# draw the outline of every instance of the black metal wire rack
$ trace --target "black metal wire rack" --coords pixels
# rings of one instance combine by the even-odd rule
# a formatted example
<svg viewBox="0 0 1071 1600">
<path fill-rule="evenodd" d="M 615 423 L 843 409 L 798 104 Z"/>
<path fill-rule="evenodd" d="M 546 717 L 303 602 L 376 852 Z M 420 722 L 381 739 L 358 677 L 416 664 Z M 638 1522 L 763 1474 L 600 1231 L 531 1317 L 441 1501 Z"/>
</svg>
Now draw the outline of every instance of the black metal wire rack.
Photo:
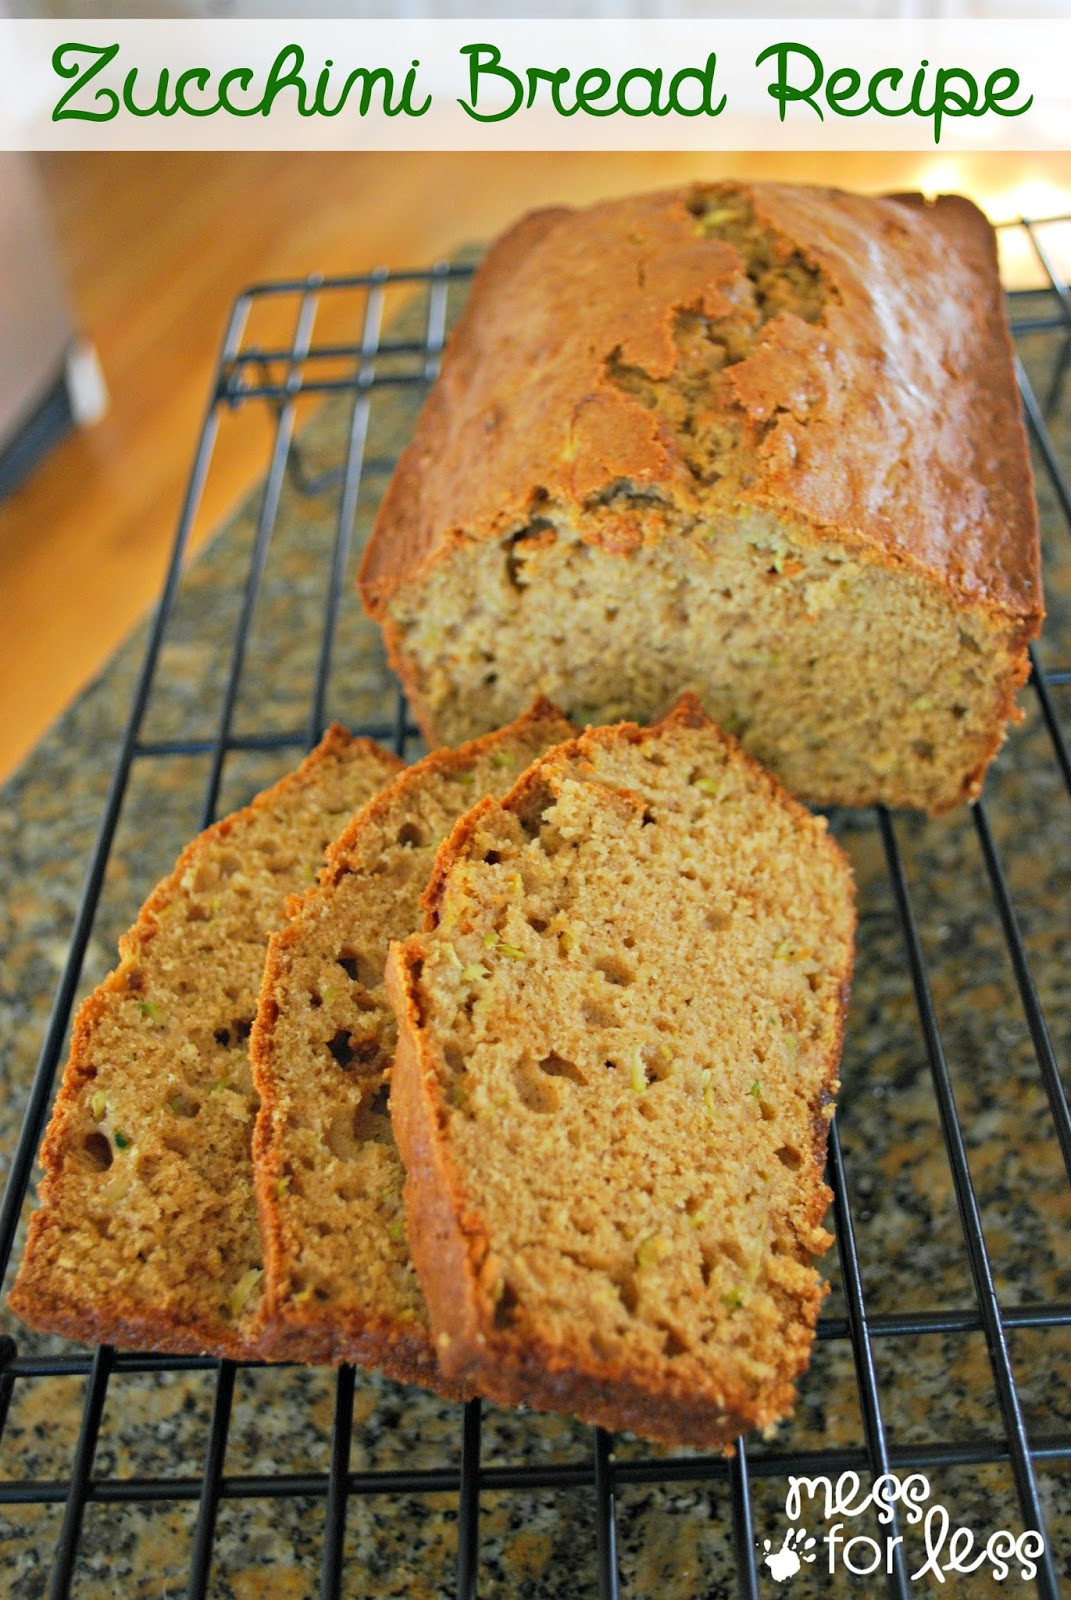
<svg viewBox="0 0 1071 1600">
<path fill-rule="evenodd" d="M 1017 1331 L 1071 1328 L 1071 1304 L 1048 1300 L 1002 1304 L 970 1165 L 971 1129 L 961 1116 L 901 841 L 902 822 L 881 808 L 858 824 L 877 830 L 910 983 L 973 1297 L 957 1309 L 870 1312 L 841 1135 L 831 1129 L 829 1167 L 842 1308 L 820 1321 L 819 1341 L 850 1347 L 862 1425 L 862 1446 L 792 1449 L 741 1439 L 734 1458 L 615 1450 L 613 1438 L 595 1429 L 586 1456 L 544 1465 L 481 1465 L 481 1405 L 474 1400 L 458 1412 L 459 1454 L 440 1468 L 351 1470 L 356 1374 L 347 1366 L 337 1373 L 329 1470 L 237 1475 L 224 1470 L 238 1368 L 229 1362 L 118 1353 L 21 1354 L 13 1339 L 0 1344 L 0 1436 L 17 1386 L 29 1380 L 80 1376 L 85 1386 L 81 1426 L 66 1475 L 47 1480 L 13 1477 L 0 1482 L 0 1505 L 62 1504 L 62 1521 L 50 1562 L 50 1595 L 69 1594 L 87 1506 L 180 1501 L 197 1503 L 186 1589 L 191 1600 L 208 1592 L 221 1504 L 313 1496 L 323 1510 L 318 1593 L 327 1598 L 342 1593 L 347 1508 L 354 1498 L 444 1492 L 457 1496 L 456 1594 L 466 1600 L 478 1593 L 481 1565 L 481 1499 L 496 1491 L 552 1490 L 593 1495 L 592 1538 L 600 1600 L 619 1595 L 619 1543 L 627 1521 L 621 1495 L 638 1484 L 720 1484 L 731 1508 L 735 1593 L 752 1600 L 768 1582 L 756 1550 L 755 1486 L 797 1474 L 930 1470 L 1003 1464 L 1009 1469 L 1024 1528 L 1047 1528 L 1038 1470 L 1071 1461 L 1071 1436 L 1028 1429 L 1014 1371 L 1012 1340 Z M 339 611 L 359 496 L 370 472 L 385 475 L 392 463 L 369 454 L 369 420 L 380 395 L 402 386 L 421 392 L 435 375 L 448 319 L 448 296 L 462 292 L 469 267 L 443 264 L 428 271 L 268 283 L 240 295 L 226 330 L 163 588 L 153 621 L 0 1211 L 0 1266 L 11 1255 L 129 782 L 139 764 L 187 754 L 208 758 L 201 825 L 215 815 L 226 762 L 237 751 L 299 751 L 317 740 L 325 724 Z M 145 737 L 145 719 L 222 417 L 255 409 L 271 422 L 270 455 L 213 729 L 163 738 Z M 334 527 L 311 701 L 301 725 L 238 732 L 236 713 L 251 631 L 286 479 L 303 493 L 334 496 Z M 115 1374 L 214 1371 L 213 1413 L 201 1461 L 175 1477 L 100 1475 L 94 1461 L 110 1382 Z M 919 1340 L 954 1332 L 983 1334 L 996 1429 L 980 1439 L 900 1440 L 887 1424 L 879 1352 L 888 1345 L 908 1355 Z M 1016 224 L 1044 275 L 1044 288 L 1011 297 L 1016 334 L 1047 336 L 1054 352 L 1047 395 L 1040 399 L 1020 363 L 1022 397 L 1042 480 L 1071 533 L 1071 489 L 1047 423 L 1060 404 L 1071 359 L 1071 291 L 1056 270 L 1047 241 L 1050 221 Z M 1009 875 L 984 801 L 972 807 L 973 829 L 1063 1165 L 1071 1180 L 1071 1113 Z M 296 425 L 299 401 L 343 396 L 347 410 L 343 459 L 325 472 L 310 469 Z M 1031 683 L 1065 800 L 1071 797 L 1071 768 L 1057 697 L 1071 681 L 1071 665 L 1047 672 L 1035 650 Z M 424 327 L 417 338 L 382 333 L 387 296 L 400 290 L 422 298 Z M 249 330 L 258 308 L 269 302 L 294 308 L 291 340 L 256 339 Z M 913 1591 L 902 1548 L 881 1574 L 856 1592 L 904 1597 Z M 319 309 L 345 301 L 353 309 L 358 338 L 316 339 Z M 391 740 L 401 755 L 415 736 L 399 693 L 393 720 L 373 722 L 354 731 Z M 1036 1592 L 1048 1600 L 1059 1595 L 1067 1556 L 1047 1541 L 1037 1569 Z"/>
</svg>

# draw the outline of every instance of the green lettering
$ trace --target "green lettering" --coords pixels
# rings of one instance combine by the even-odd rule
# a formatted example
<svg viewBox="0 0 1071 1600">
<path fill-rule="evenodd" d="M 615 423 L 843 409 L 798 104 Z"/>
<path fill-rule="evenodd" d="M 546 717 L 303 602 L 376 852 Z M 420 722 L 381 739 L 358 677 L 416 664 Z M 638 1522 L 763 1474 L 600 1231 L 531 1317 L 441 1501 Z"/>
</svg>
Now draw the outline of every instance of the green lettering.
<svg viewBox="0 0 1071 1600">
<path fill-rule="evenodd" d="M 257 101 L 253 105 L 243 108 L 233 103 L 230 98 L 230 87 L 232 82 L 237 82 L 243 91 L 248 91 L 253 83 L 255 74 L 252 69 L 245 67 L 230 69 L 222 76 L 219 86 L 219 105 L 223 110 L 232 115 L 241 117 L 256 116 L 261 110 L 261 102 Z"/>
<path fill-rule="evenodd" d="M 104 101 L 106 109 L 102 111 L 69 108 L 73 96 L 101 72 L 118 54 L 120 45 L 95 46 L 71 42 L 60 45 L 52 55 L 52 69 L 61 77 L 75 79 L 72 85 L 59 99 L 52 111 L 51 121 L 82 120 L 94 122 L 105 122 L 111 120 L 119 113 L 120 97 L 113 89 L 101 87 L 94 92 L 93 101 Z M 91 65 L 84 70 L 69 55 L 73 52 L 82 52 L 92 59 Z"/>
<path fill-rule="evenodd" d="M 895 93 L 903 77 L 903 72 L 898 68 L 885 68 L 875 74 L 870 83 L 870 98 L 875 110 L 881 115 L 889 117 L 896 117 L 906 115 L 911 108 L 909 103 L 899 108 L 882 105 L 877 98 L 877 87 L 883 80 L 887 80 Z"/>
<path fill-rule="evenodd" d="M 218 98 L 215 102 L 201 108 L 191 105 L 186 97 L 187 85 L 193 83 L 203 92 L 208 88 L 212 80 L 210 68 L 196 67 L 185 70 L 175 82 L 175 101 L 171 115 L 176 110 L 180 109 L 186 114 L 193 117 L 205 117 L 213 115 L 220 109 L 220 102 Z"/>
<path fill-rule="evenodd" d="M 784 122 L 788 103 L 795 101 L 808 103 L 823 121 L 823 111 L 814 97 L 824 79 L 824 65 L 816 52 L 804 45 L 791 42 L 780 42 L 762 51 L 756 59 L 756 66 L 760 66 L 771 57 L 775 57 L 777 64 L 777 77 L 776 82 L 767 86 L 767 93 L 779 103 L 779 119 Z M 792 53 L 802 56 L 810 63 L 812 71 L 812 81 L 805 87 L 794 87 L 789 81 L 789 60 Z"/>
<path fill-rule="evenodd" d="M 945 116 L 980 115 L 984 107 L 976 110 L 977 84 L 970 73 L 960 68 L 938 68 L 935 76 L 934 99 L 929 109 L 922 104 L 922 93 L 925 70 L 930 63 L 924 58 L 913 85 L 912 104 L 920 115 L 933 117 L 935 145 L 940 143 L 943 120 Z M 951 86 L 957 79 L 969 86 L 968 97 L 956 92 Z"/>
<path fill-rule="evenodd" d="M 343 107 L 345 96 L 345 91 L 333 109 L 326 105 L 326 95 L 330 80 L 331 72 L 334 63 L 332 58 L 327 58 L 317 80 L 316 88 L 313 100 L 313 109 L 319 114 L 329 117 L 337 115 Z"/>
<path fill-rule="evenodd" d="M 400 104 L 392 107 L 393 75 L 389 68 L 358 68 L 348 76 L 346 87 L 346 96 L 354 82 L 360 81 L 362 86 L 359 103 L 359 113 L 363 118 L 370 111 L 373 88 L 380 81 L 384 85 L 382 103 L 384 114 L 388 116 L 396 116 L 402 108 Z"/>
<path fill-rule="evenodd" d="M 469 102 L 459 98 L 458 103 L 469 116 L 481 122 L 497 122 L 512 116 L 521 106 L 524 100 L 524 88 L 522 82 L 513 72 L 501 66 L 501 53 L 496 46 L 487 44 L 473 44 L 460 47 L 460 54 L 469 56 Z M 496 112 L 480 112 L 477 108 L 478 104 L 480 80 L 486 74 L 502 80 L 509 85 L 513 97 L 512 102 L 506 109 Z"/>
<path fill-rule="evenodd" d="M 153 103 L 143 108 L 134 103 L 133 94 L 138 78 L 138 70 L 135 66 L 127 73 L 123 83 L 122 104 L 131 115 L 138 117 L 148 117 L 154 115 L 172 115 L 178 106 L 174 104 L 169 110 L 167 104 L 167 92 L 169 84 L 169 72 L 167 68 L 161 69 L 157 83 L 156 99 Z"/>
<path fill-rule="evenodd" d="M 1003 107 L 997 104 L 997 100 L 1006 100 L 1020 89 L 1020 76 L 1015 70 L 1007 68 L 999 68 L 990 75 L 986 82 L 985 88 L 986 106 L 998 115 L 1007 117 L 1021 115 L 1032 105 L 1034 97 L 1031 93 L 1022 105 L 1014 107 Z M 998 91 L 996 85 L 999 79 L 1005 80 L 1005 87 Z"/>
<path fill-rule="evenodd" d="M 300 74 L 304 61 L 304 51 L 299 45 L 291 44 L 283 48 L 273 62 L 268 75 L 264 93 L 259 110 L 265 117 L 270 114 L 276 97 L 283 89 L 294 88 L 297 92 L 297 107 L 299 115 L 304 117 L 312 114 L 311 108 L 306 106 L 306 86 Z"/>
<path fill-rule="evenodd" d="M 827 80 L 825 92 L 827 102 L 836 114 L 844 116 L 862 116 L 869 108 L 869 101 L 854 109 L 844 103 L 852 98 L 858 91 L 861 85 L 861 76 L 854 68 L 842 68 L 833 72 Z"/>
<path fill-rule="evenodd" d="M 420 65 L 419 58 L 412 58 L 410 67 L 405 76 L 399 110 L 404 110 L 405 114 L 410 116 L 419 117 L 427 113 L 432 103 L 431 93 L 427 94 L 422 104 L 418 106 L 414 104 L 412 99 L 416 86 L 416 74 Z"/>
<path fill-rule="evenodd" d="M 662 105 L 659 99 L 662 86 L 663 76 L 661 68 L 651 69 L 639 67 L 626 70 L 618 82 L 618 108 L 628 116 L 639 117 L 652 114 L 660 116 L 667 115 L 670 108 L 668 104 Z M 644 83 L 650 92 L 649 102 L 645 106 L 633 107 L 628 100 L 628 88 L 633 81 Z"/>
<path fill-rule="evenodd" d="M 577 102 L 574 110 L 579 109 L 590 115 L 603 117 L 614 115 L 615 106 L 598 107 L 593 102 L 604 97 L 610 88 L 612 80 L 609 71 L 603 68 L 593 68 L 582 71 L 577 80 L 576 87 Z"/>
<path fill-rule="evenodd" d="M 525 105 L 525 109 L 531 109 L 537 97 L 539 82 L 550 83 L 552 100 L 559 114 L 568 116 L 573 114 L 577 108 L 576 104 L 570 109 L 565 108 L 560 97 L 560 90 L 568 81 L 570 74 L 566 67 L 552 71 L 536 67 L 527 68 L 528 89 Z"/>
<path fill-rule="evenodd" d="M 682 68 L 672 77 L 669 88 L 670 107 L 681 116 L 720 115 L 726 104 L 727 97 L 723 94 L 717 104 L 713 103 L 714 87 L 714 77 L 717 61 L 716 52 L 710 52 L 703 68 L 689 67 Z M 696 80 L 700 87 L 700 100 L 697 106 L 686 106 L 681 99 L 681 89 L 684 84 Z"/>
</svg>

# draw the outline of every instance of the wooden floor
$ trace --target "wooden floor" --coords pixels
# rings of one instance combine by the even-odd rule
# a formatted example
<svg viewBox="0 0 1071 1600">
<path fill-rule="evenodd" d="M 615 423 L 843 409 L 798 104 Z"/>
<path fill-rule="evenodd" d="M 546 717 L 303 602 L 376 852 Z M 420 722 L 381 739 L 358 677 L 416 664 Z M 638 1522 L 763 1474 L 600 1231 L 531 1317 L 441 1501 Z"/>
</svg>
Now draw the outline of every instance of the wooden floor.
<svg viewBox="0 0 1071 1600">
<path fill-rule="evenodd" d="M 1071 208 L 1071 162 L 1031 156 L 824 155 L 289 155 L 114 154 L 42 157 L 40 168 L 81 329 L 97 344 L 112 396 L 110 413 L 99 425 L 65 442 L 0 512 L 0 776 L 5 777 L 150 604 L 160 583 L 227 307 L 242 284 L 276 276 L 424 264 L 466 241 L 490 236 L 523 210 L 556 201 L 575 202 L 694 177 L 751 176 L 834 183 L 862 189 L 958 188 L 977 197 L 996 216 Z M 219 524 L 263 466 L 263 436 L 236 428 L 214 467 L 198 538 Z"/>
</svg>

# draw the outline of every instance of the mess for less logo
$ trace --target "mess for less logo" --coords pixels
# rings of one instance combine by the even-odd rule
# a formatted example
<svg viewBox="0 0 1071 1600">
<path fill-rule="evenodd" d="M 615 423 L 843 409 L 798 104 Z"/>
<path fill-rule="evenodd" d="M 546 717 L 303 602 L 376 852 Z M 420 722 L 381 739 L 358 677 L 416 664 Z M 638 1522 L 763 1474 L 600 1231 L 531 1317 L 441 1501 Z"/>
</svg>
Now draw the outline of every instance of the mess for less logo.
<svg viewBox="0 0 1071 1600">
<path fill-rule="evenodd" d="M 1045 1549 L 1042 1533 L 1030 1528 L 1017 1535 L 1001 1529 L 984 1538 L 965 1526 L 953 1528 L 948 1510 L 937 1502 L 927 1506 L 931 1493 L 928 1479 L 918 1472 L 901 1480 L 894 1473 L 878 1476 L 869 1492 L 862 1494 L 859 1474 L 847 1471 L 833 1483 L 828 1477 L 790 1477 L 784 1512 L 791 1523 L 779 1547 L 769 1537 L 763 1541 L 764 1563 L 775 1580 L 782 1583 L 804 1570 L 805 1564 L 821 1563 L 831 1575 L 839 1569 L 860 1577 L 893 1572 L 896 1549 L 905 1545 L 904 1535 L 891 1531 L 877 1538 L 851 1532 L 850 1521 L 871 1509 L 881 1530 L 892 1527 L 897 1501 L 902 1505 L 905 1524 L 920 1527 L 926 1558 L 908 1577 L 914 1583 L 928 1576 L 943 1584 L 948 1573 L 970 1574 L 988 1566 L 991 1580 L 1002 1581 L 1014 1572 L 1026 1582 L 1037 1575 L 1037 1560 Z M 817 1515 L 829 1526 L 815 1533 L 804 1523 L 803 1494 L 809 1496 L 811 1520 Z"/>
</svg>

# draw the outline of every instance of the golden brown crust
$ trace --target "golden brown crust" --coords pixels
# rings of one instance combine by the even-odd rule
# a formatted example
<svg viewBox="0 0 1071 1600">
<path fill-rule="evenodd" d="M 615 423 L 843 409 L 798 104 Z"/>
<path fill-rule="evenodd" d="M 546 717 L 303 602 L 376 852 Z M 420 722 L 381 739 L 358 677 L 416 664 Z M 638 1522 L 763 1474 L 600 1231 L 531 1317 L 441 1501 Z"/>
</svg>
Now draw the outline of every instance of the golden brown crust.
<svg viewBox="0 0 1071 1600">
<path fill-rule="evenodd" d="M 582 212 L 548 211 L 522 220 L 488 254 L 448 348 L 443 369 L 388 491 L 360 572 L 364 605 L 379 619 L 396 590 L 420 578 L 464 540 L 493 540 L 524 526 L 543 502 L 560 506 L 588 541 L 625 552 L 640 535 L 605 519 L 585 519 L 585 506 L 622 480 L 659 492 L 676 511 L 701 511 L 704 497 L 655 415 L 610 378 L 615 361 L 660 380 L 674 367 L 673 318 L 693 307 L 711 318 L 727 314 L 726 288 L 740 264 L 731 244 L 697 232 L 694 206 L 712 195 L 745 195 L 761 225 L 819 274 L 827 303 L 814 327 L 789 314 L 771 318 L 754 352 L 731 370 L 733 401 L 754 444 L 753 481 L 734 490 L 734 505 L 775 514 L 888 565 L 929 576 L 958 604 L 1022 622 L 1027 639 L 1036 632 L 1042 611 L 1038 541 L 1027 446 L 1019 409 L 992 228 L 976 207 L 959 196 L 875 198 L 822 189 L 726 184 L 605 202 Z M 647 506 L 642 538 L 658 538 L 658 511 Z"/>
<path fill-rule="evenodd" d="M 519 1333 L 496 1325 L 495 1306 L 483 1268 L 494 1248 L 481 1218 L 467 1203 L 464 1177 L 455 1164 L 447 1133 L 448 1114 L 436 1053 L 421 1013 L 419 982 L 425 951 L 420 935 L 391 947 L 387 970 L 388 988 L 400 1026 L 390 1112 L 407 1171 L 406 1204 L 410 1249 L 424 1290 L 444 1370 L 468 1378 L 483 1395 L 499 1402 L 566 1411 L 613 1430 L 630 1429 L 668 1444 L 730 1450 L 739 1433 L 771 1423 L 791 1408 L 795 1398 L 794 1379 L 806 1366 L 824 1288 L 816 1278 L 799 1295 L 797 1324 L 786 1333 L 779 1374 L 760 1394 L 724 1374 L 698 1390 L 694 1382 L 675 1380 L 641 1360 L 592 1362 L 591 1348 L 546 1340 L 527 1322 Z M 574 761 L 593 745 L 621 738 L 638 742 L 673 726 L 714 728 L 695 695 L 684 695 L 658 728 L 647 730 L 631 725 L 591 730 L 528 770 L 503 802 L 485 801 L 466 815 L 440 850 L 424 901 L 426 930 L 434 930 L 450 868 L 463 859 L 485 820 L 499 805 L 520 815 L 546 789 L 548 772 Z M 812 1123 L 812 1159 L 800 1166 L 798 1206 L 799 1236 L 824 1249 L 832 1240 L 819 1229 L 830 1199 L 822 1174 L 851 977 L 851 942 L 848 938 L 844 969 L 835 974 L 839 1003 L 834 1040 L 826 1058 Z M 732 756 L 801 823 L 813 828 L 813 820 L 764 769 L 719 730 Z M 828 838 L 828 847 L 850 879 L 850 871 L 836 843 Z"/>
<path fill-rule="evenodd" d="M 318 886 L 291 902 L 289 923 L 270 938 L 250 1053 L 260 1105 L 253 1140 L 254 1178 L 265 1260 L 264 1298 L 259 1346 L 263 1355 L 309 1363 L 357 1362 L 403 1382 L 417 1382 L 451 1399 L 467 1399 L 472 1387 L 441 1373 L 426 1325 L 392 1316 L 390 1307 L 333 1299 L 324 1302 L 292 1293 L 293 1274 L 302 1252 L 301 1226 L 285 1214 L 280 1198 L 289 1179 L 284 1138 L 278 1132 L 291 1108 L 276 1063 L 276 1021 L 291 954 L 300 951 L 308 936 L 307 917 L 340 880 L 352 872 L 363 842 L 400 811 L 412 810 L 430 780 L 466 770 L 488 753 L 531 737 L 545 748 L 575 731 L 548 700 L 540 696 L 514 724 L 454 749 L 437 750 L 407 769 L 357 813 L 327 853 Z"/>
<path fill-rule="evenodd" d="M 88 1274 L 84 1282 L 59 1269 L 60 1258 L 70 1243 L 64 1212 L 65 1169 L 75 1137 L 87 1087 L 98 1075 L 93 1053 L 96 1031 L 114 996 L 129 991 L 139 961 L 156 936 L 185 874 L 203 858 L 206 848 L 226 840 L 247 818 L 273 807 L 291 791 L 313 780 L 326 764 L 341 758 L 364 760 L 381 771 L 384 781 L 404 764 L 369 740 L 355 740 L 336 723 L 295 771 L 255 797 L 247 807 L 220 820 L 188 844 L 169 875 L 158 883 L 144 904 L 133 927 L 119 939 L 120 964 L 86 999 L 75 1018 L 70 1056 L 40 1153 L 43 1175 L 39 1190 L 40 1206 L 30 1219 L 27 1244 L 9 1303 L 18 1316 L 34 1327 L 76 1339 L 178 1353 L 206 1353 L 237 1359 L 256 1359 L 261 1353 L 256 1336 L 245 1322 L 226 1322 L 198 1295 L 198 1275 L 209 1272 L 190 1239 L 185 1283 L 177 1286 L 169 1302 L 149 1304 L 118 1286 L 111 1286 L 106 1299 L 95 1291 Z"/>
</svg>

